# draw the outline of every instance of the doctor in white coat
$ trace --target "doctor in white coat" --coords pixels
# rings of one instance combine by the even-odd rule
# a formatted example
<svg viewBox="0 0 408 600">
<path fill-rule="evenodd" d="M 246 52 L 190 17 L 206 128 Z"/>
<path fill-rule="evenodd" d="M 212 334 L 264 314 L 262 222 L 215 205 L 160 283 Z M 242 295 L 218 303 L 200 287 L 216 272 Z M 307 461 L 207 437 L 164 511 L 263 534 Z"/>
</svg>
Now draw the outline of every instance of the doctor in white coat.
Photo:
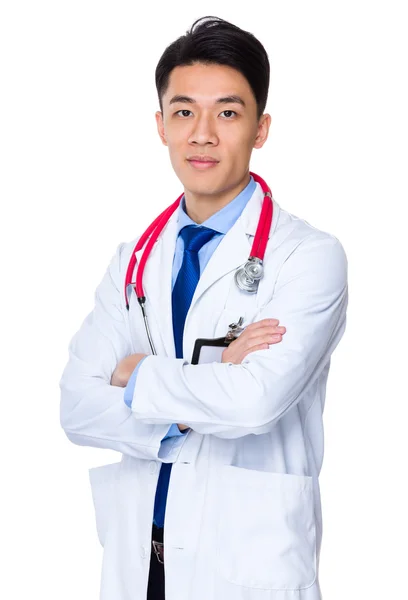
<svg viewBox="0 0 408 600">
<path fill-rule="evenodd" d="M 156 113 L 159 136 L 169 150 L 172 165 L 184 188 L 184 196 L 153 246 L 145 266 L 143 284 L 151 334 L 157 354 L 152 354 L 137 296 L 131 292 L 128 311 L 124 291 L 125 275 L 138 238 L 120 245 L 95 293 L 95 306 L 69 344 L 69 359 L 61 379 L 61 426 L 74 444 L 117 450 L 122 456 L 119 462 L 89 469 L 99 540 L 103 547 L 101 600 L 146 600 L 154 553 L 152 547 L 152 523 L 156 490 L 161 466 L 171 462 L 164 531 L 165 600 L 320 600 L 319 559 L 322 535 L 322 519 L 318 476 L 322 465 L 324 443 L 322 416 L 331 356 L 345 331 L 348 296 L 346 255 L 338 238 L 283 210 L 273 197 L 273 216 L 264 258 L 264 273 L 255 294 L 237 288 L 234 273 L 249 257 L 264 198 L 260 185 L 250 176 L 249 163 L 253 148 L 261 148 L 267 138 L 271 119 L 264 111 L 269 83 L 269 63 L 263 46 L 252 35 L 222 20 L 200 20 L 197 26 L 166 49 L 157 66 L 156 79 L 161 110 Z M 218 242 L 199 278 L 185 322 L 181 358 L 176 356 L 172 324 L 172 282 L 181 214 L 196 224 L 208 224 L 224 211 L 235 208 L 247 189 L 253 190 L 226 233 L 220 232 Z M 222 362 L 190 364 L 195 339 L 225 336 L 229 325 L 243 316 L 245 330 L 222 354 Z M 210 167 L 191 157 L 195 156 L 214 161 Z M 165 436 L 176 426 L 179 435 Z M 136 251 L 138 266 L 144 250 Z"/>
</svg>

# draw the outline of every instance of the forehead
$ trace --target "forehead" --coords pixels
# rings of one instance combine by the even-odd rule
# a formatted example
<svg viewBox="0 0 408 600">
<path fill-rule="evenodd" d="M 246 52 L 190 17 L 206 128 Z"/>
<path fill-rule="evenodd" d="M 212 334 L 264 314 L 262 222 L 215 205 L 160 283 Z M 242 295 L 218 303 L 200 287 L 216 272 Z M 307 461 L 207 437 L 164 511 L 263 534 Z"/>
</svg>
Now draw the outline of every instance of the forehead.
<svg viewBox="0 0 408 600">
<path fill-rule="evenodd" d="M 167 102 L 175 95 L 183 95 L 192 97 L 198 102 L 202 102 L 215 101 L 217 97 L 236 95 L 243 97 L 248 104 L 255 101 L 252 91 L 247 80 L 240 72 L 233 68 L 228 66 L 211 64 L 207 65 L 199 63 L 192 65 L 175 67 L 170 74 L 168 87 L 163 97 L 164 101 Z"/>
</svg>

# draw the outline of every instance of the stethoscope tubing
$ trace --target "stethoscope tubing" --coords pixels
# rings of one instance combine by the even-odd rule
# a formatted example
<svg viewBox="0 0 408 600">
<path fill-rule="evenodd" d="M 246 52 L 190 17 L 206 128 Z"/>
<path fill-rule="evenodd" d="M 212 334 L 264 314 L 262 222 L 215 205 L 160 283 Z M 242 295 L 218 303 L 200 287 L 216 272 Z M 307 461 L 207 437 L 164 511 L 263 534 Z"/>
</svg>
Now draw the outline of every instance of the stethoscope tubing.
<svg viewBox="0 0 408 600">
<path fill-rule="evenodd" d="M 139 266 L 137 270 L 135 286 L 136 295 L 141 308 L 146 331 L 150 346 L 153 354 L 156 355 L 155 349 L 148 322 L 145 306 L 146 297 L 145 299 L 142 280 L 145 266 L 153 246 L 175 210 L 179 207 L 183 194 L 181 194 L 173 204 L 168 207 L 152 222 L 144 233 L 139 239 L 130 259 L 125 279 L 125 297 L 127 310 L 129 310 L 129 305 L 127 291 L 127 287 L 131 282 L 133 272 L 137 262 L 136 253 L 143 248 L 148 238 L 146 247 L 142 255 Z M 262 208 L 249 259 L 257 259 L 262 265 L 271 226 L 273 213 L 272 193 L 270 189 L 262 178 L 251 171 L 250 173 L 256 182 L 260 183 L 264 196 Z"/>
</svg>

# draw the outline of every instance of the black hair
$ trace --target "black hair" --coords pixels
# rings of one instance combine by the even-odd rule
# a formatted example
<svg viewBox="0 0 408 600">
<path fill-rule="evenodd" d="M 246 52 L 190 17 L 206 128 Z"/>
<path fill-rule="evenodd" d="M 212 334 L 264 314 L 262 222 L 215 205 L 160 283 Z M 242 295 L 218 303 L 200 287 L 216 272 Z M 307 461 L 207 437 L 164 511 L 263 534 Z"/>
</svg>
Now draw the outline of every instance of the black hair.
<svg viewBox="0 0 408 600">
<path fill-rule="evenodd" d="M 207 16 L 196 20 L 189 30 L 166 48 L 157 65 L 155 73 L 155 81 L 159 99 L 160 108 L 162 112 L 162 98 L 168 88 L 170 73 L 175 67 L 191 65 L 196 63 L 225 65 L 233 68 L 240 72 L 247 80 L 254 94 L 257 105 L 257 119 L 263 114 L 267 102 L 270 74 L 270 67 L 267 53 L 264 47 L 254 35 L 218 17 Z"/>
</svg>

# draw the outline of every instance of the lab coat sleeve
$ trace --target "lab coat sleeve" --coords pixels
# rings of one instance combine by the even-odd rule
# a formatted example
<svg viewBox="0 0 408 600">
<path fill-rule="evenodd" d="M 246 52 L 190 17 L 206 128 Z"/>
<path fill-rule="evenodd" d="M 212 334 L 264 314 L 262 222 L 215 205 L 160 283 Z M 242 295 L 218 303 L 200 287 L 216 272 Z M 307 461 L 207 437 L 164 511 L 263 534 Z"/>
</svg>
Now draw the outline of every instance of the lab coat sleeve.
<svg viewBox="0 0 408 600">
<path fill-rule="evenodd" d="M 60 381 L 61 398 L 60 403 L 60 423 L 70 441 L 79 445 L 111 449 L 137 458 L 161 460 L 163 462 L 174 462 L 186 437 L 182 435 L 171 447 L 171 456 L 166 454 L 161 447 L 162 439 L 166 436 L 173 421 L 163 421 L 159 423 L 146 423 L 141 420 L 135 420 L 129 407 L 124 403 L 124 387 L 110 385 L 112 375 L 118 363 L 125 357 L 133 353 L 130 341 L 130 333 L 124 312 L 126 310 L 121 302 L 123 291 L 125 262 L 121 270 L 121 254 L 126 244 L 120 244 L 96 290 L 94 307 L 71 340 L 68 348 L 69 358 Z"/>
<path fill-rule="evenodd" d="M 139 362 L 132 373 L 125 388 L 124 397 L 124 401 L 127 406 L 131 408 L 132 398 L 133 400 L 134 389 L 138 371 L 141 365 L 146 357 L 143 357 Z M 168 431 L 166 435 L 162 440 L 163 441 L 169 438 L 179 436 L 185 435 L 188 430 L 179 431 L 180 430 L 177 424 L 172 424 Z"/>
<path fill-rule="evenodd" d="M 348 300 L 347 259 L 341 243 L 332 235 L 318 231 L 304 238 L 286 258 L 281 267 L 275 283 L 272 298 L 258 313 L 256 321 L 268 318 L 276 318 L 287 328 L 282 341 L 266 349 L 249 353 L 240 364 L 218 363 L 191 365 L 187 360 L 156 356 L 147 357 L 138 374 L 132 405 L 133 418 L 149 423 L 182 422 L 201 434 L 212 434 L 221 438 L 231 439 L 250 434 L 264 434 L 272 429 L 280 418 L 293 408 L 321 373 L 344 333 Z"/>
</svg>

